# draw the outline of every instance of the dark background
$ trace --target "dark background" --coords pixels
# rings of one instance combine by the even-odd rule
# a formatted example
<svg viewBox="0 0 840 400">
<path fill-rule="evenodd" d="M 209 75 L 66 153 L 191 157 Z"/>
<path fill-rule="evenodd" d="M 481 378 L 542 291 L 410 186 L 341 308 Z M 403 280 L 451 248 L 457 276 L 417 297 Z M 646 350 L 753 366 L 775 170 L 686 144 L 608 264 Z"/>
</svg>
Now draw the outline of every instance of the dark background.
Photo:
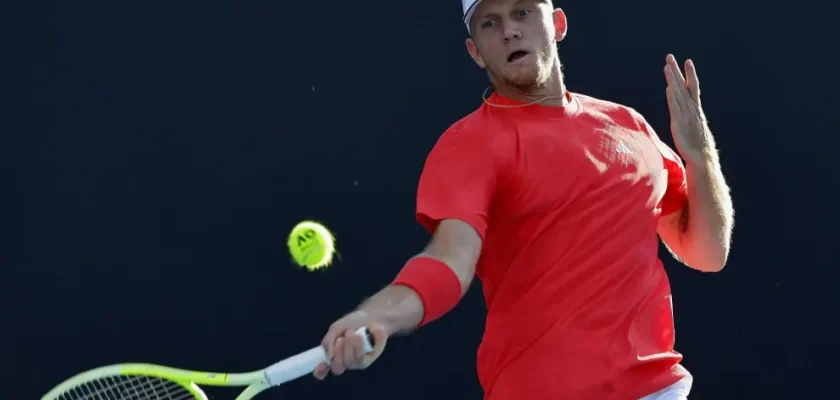
<svg viewBox="0 0 840 400">
<path fill-rule="evenodd" d="M 426 154 L 447 126 L 479 106 L 488 79 L 466 55 L 459 1 L 385 2 L 326 2 L 224 2 L 220 1 L 27 3 L 14 60 L 19 97 L 8 161 L 14 206 L 6 210 L 11 236 L 3 252 L 11 278 L 3 281 L 11 339 L 4 346 L 2 364 L 11 383 L 2 398 L 32 400 L 74 373 L 105 364 L 137 360 L 201 370 L 241 371 L 257 369 L 317 344 L 330 323 L 390 280 L 408 257 L 421 250 L 429 237 L 413 219 L 415 186 Z M 834 298 L 828 281 L 816 276 L 831 267 L 833 227 L 813 221 L 827 216 L 833 163 L 824 138 L 837 133 L 838 119 L 821 117 L 815 106 L 834 93 L 834 64 L 815 42 L 832 27 L 819 20 L 826 12 L 779 1 L 635 2 L 560 1 L 569 18 L 569 37 L 559 46 L 570 90 L 636 107 L 671 145 L 662 69 L 666 53 L 696 60 L 705 108 L 720 148 L 724 172 L 733 190 L 737 219 L 731 260 L 723 273 L 703 275 L 678 265 L 662 250 L 674 290 L 678 348 L 695 377 L 692 399 L 795 399 L 830 392 L 812 383 L 826 361 L 815 337 L 836 322 L 836 313 L 821 314 L 817 308 Z M 479 288 L 474 286 L 463 303 L 438 323 L 389 344 L 389 350 L 372 368 L 319 382 L 307 377 L 263 394 L 260 398 L 425 399 L 436 395 L 468 400 L 482 397 L 473 362 L 483 327 L 484 308 Z M 325 272 L 309 273 L 292 265 L 284 245 L 287 232 L 301 219 L 319 219 L 335 232 L 342 260 Z M 799 229 L 805 219 L 813 228 Z"/>
</svg>

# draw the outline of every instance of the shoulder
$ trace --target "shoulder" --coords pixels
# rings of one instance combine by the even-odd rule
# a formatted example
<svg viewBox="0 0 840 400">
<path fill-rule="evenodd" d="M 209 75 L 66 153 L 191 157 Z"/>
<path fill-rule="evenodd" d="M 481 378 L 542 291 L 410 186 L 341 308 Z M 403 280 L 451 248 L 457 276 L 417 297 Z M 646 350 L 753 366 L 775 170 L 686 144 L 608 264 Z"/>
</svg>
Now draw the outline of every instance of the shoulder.
<svg viewBox="0 0 840 400">
<path fill-rule="evenodd" d="M 457 120 L 448 127 L 441 137 L 441 139 L 445 139 L 474 140 L 480 142 L 489 142 L 502 140 L 506 135 L 500 135 L 499 133 L 505 131 L 504 127 L 506 124 L 497 116 L 487 110 L 486 107 L 482 106 Z"/>
<path fill-rule="evenodd" d="M 513 136 L 510 129 L 504 129 L 507 124 L 503 121 L 497 121 L 498 118 L 486 112 L 483 107 L 474 111 L 454 122 L 440 135 L 432 149 L 432 153 L 453 150 L 471 154 L 482 153 L 499 158 L 503 158 L 513 150 Z"/>
<path fill-rule="evenodd" d="M 629 128 L 635 128 L 641 130 L 646 130 L 647 123 L 644 117 L 638 111 L 631 107 L 614 102 L 578 93 L 572 94 L 577 98 L 587 113 L 594 114 L 596 117 L 607 118 L 619 125 Z"/>
</svg>

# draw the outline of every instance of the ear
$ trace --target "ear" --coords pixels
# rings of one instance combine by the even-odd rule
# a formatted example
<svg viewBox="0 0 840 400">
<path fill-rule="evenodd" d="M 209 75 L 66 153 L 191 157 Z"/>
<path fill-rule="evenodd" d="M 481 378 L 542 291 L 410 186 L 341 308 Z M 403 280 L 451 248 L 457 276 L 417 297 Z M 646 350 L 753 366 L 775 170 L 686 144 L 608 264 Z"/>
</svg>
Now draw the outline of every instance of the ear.
<svg viewBox="0 0 840 400">
<path fill-rule="evenodd" d="M 466 38 L 466 46 L 469 54 L 474 61 L 480 68 L 484 69 L 486 65 L 483 60 L 483 59 L 479 53 L 477 46 L 472 38 Z"/>
<path fill-rule="evenodd" d="M 556 8 L 553 13 L 553 22 L 554 24 L 556 41 L 562 41 L 566 36 L 568 27 L 567 24 L 567 20 L 564 12 L 560 8 Z"/>
</svg>

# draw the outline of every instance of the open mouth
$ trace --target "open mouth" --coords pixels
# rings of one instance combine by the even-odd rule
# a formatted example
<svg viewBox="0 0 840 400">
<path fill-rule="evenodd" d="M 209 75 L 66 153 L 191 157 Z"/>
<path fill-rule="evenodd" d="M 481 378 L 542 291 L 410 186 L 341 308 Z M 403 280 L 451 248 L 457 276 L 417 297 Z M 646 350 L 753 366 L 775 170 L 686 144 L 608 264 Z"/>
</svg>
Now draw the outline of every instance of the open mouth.
<svg viewBox="0 0 840 400">
<path fill-rule="evenodd" d="M 526 51 L 519 50 L 521 51 L 516 51 L 510 54 L 507 60 L 509 62 L 514 62 L 528 54 Z"/>
</svg>

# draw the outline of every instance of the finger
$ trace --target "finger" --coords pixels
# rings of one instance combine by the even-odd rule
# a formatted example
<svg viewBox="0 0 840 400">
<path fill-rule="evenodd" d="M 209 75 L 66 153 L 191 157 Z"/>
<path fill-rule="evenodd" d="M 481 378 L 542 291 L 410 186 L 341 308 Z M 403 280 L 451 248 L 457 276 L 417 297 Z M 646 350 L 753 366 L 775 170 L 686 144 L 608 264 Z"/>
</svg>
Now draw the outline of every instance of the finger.
<svg viewBox="0 0 840 400">
<path fill-rule="evenodd" d="M 676 79 L 669 64 L 664 67 L 664 71 L 668 84 L 666 88 L 666 94 L 668 105 L 672 115 L 679 111 L 678 102 L 676 98 L 677 95 L 674 89 L 678 85 L 675 81 Z"/>
<path fill-rule="evenodd" d="M 313 372 L 313 375 L 316 379 L 321 380 L 325 379 L 329 371 L 329 366 L 325 363 L 320 363 Z"/>
<path fill-rule="evenodd" d="M 354 331 L 348 330 L 344 333 L 343 340 L 344 344 L 343 355 L 343 360 L 347 368 L 351 368 L 356 367 L 358 363 L 356 357 L 355 343 L 354 339 L 358 338 Z"/>
<path fill-rule="evenodd" d="M 666 63 L 663 70 L 665 75 L 666 81 L 668 87 L 676 86 L 678 84 L 675 77 L 671 71 L 671 67 L 670 65 Z"/>
<path fill-rule="evenodd" d="M 675 92 L 674 93 L 676 101 L 684 111 L 688 105 L 688 101 L 691 96 L 691 94 L 687 86 L 687 83 L 677 62 L 675 57 L 670 53 L 666 59 L 666 61 L 673 76 L 672 79 L 675 83 L 674 88 Z"/>
<path fill-rule="evenodd" d="M 679 78 L 676 77 L 675 68 L 671 65 L 666 65 L 666 74 L 670 76 L 670 83 L 667 88 L 671 90 L 671 95 L 673 100 L 679 107 L 679 109 L 683 109 L 686 105 L 686 97 L 689 96 L 684 83 L 680 83 Z"/>
<path fill-rule="evenodd" d="M 666 78 L 668 88 L 675 89 L 680 88 L 681 84 L 678 79 L 674 71 L 674 68 L 669 64 L 665 64 L 664 71 Z M 674 94 L 677 95 L 680 93 L 675 91 Z"/>
<path fill-rule="evenodd" d="M 347 355 L 348 359 L 352 359 L 352 365 L 357 368 L 363 367 L 364 356 L 365 354 L 364 349 L 363 338 L 359 335 L 354 332 L 348 331 L 347 336 L 347 340 L 348 346 L 346 346 L 350 354 Z"/>
<path fill-rule="evenodd" d="M 334 356 L 334 347 L 336 340 L 339 336 L 344 330 L 341 326 L 334 323 L 329 329 L 327 333 L 322 340 L 321 344 L 324 348 L 327 355 L 328 359 L 332 360 Z"/>
<path fill-rule="evenodd" d="M 344 358 L 344 337 L 338 337 L 335 342 L 334 354 L 334 358 L 331 365 L 331 370 L 334 375 L 341 375 L 345 371 Z"/>
<path fill-rule="evenodd" d="M 691 97 L 695 102 L 699 103 L 700 99 L 700 94 L 699 81 L 694 63 L 690 59 L 685 62 L 685 70 L 686 74 L 687 84 Z"/>
<path fill-rule="evenodd" d="M 681 70 L 677 62 L 675 57 L 670 53 L 666 58 L 666 64 L 670 66 L 675 78 L 676 78 L 675 82 L 682 86 L 680 87 L 685 87 L 686 82 Z"/>
<path fill-rule="evenodd" d="M 673 87 L 670 86 L 666 88 L 666 95 L 668 106 L 670 113 L 673 118 L 677 118 L 681 116 L 681 108 L 678 101 L 676 99 L 677 96 L 675 95 Z"/>
</svg>

